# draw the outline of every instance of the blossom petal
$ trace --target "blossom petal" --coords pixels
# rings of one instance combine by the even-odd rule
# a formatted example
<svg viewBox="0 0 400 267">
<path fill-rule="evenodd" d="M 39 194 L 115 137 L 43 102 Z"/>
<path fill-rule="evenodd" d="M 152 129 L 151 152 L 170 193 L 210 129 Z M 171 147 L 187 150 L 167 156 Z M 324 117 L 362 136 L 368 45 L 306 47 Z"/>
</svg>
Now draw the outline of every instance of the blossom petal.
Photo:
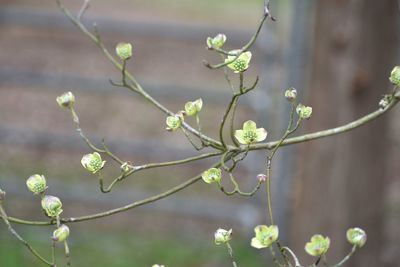
<svg viewBox="0 0 400 267">
<path fill-rule="evenodd" d="M 267 136 L 267 131 L 263 128 L 258 128 L 257 130 L 256 128 L 256 133 L 257 137 L 256 138 L 256 142 L 260 142 L 265 140 Z"/>
</svg>

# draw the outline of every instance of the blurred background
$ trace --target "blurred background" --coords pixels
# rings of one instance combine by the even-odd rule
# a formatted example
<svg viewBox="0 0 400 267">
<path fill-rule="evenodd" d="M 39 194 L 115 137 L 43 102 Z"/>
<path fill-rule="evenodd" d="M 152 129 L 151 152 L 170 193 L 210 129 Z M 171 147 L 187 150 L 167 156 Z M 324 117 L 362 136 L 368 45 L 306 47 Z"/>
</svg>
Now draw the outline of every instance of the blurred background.
<svg viewBox="0 0 400 267">
<path fill-rule="evenodd" d="M 165 132 L 165 116 L 138 96 L 124 89 L 111 87 L 107 79 L 119 80 L 120 76 L 98 49 L 65 18 L 52 0 L 0 0 L 0 187 L 7 192 L 6 209 L 11 216 L 29 219 L 44 220 L 38 199 L 27 191 L 24 181 L 34 173 L 44 174 L 48 180 L 49 192 L 63 199 L 65 217 L 86 215 L 117 207 L 160 193 L 196 175 L 213 162 L 208 160 L 186 165 L 138 173 L 118 184 L 110 194 L 99 194 L 96 177 L 87 173 L 80 165 L 82 155 L 91 152 L 77 134 L 69 113 L 59 108 L 54 98 L 67 90 L 76 95 L 76 108 L 84 131 L 95 143 L 105 139 L 111 150 L 124 159 L 138 164 L 174 160 L 197 155 L 182 134 Z M 286 127 L 289 107 L 282 95 L 289 86 L 297 87 L 302 101 L 313 107 L 313 118 L 305 123 L 298 134 L 342 125 L 377 109 L 380 98 L 391 89 L 388 76 L 394 65 L 399 65 L 399 11 L 397 1 L 281 0 L 271 2 L 271 10 L 278 19 L 275 23 L 268 21 L 253 49 L 253 60 L 246 76 L 250 85 L 259 74 L 260 82 L 257 90 L 241 99 L 236 122 L 237 129 L 250 118 L 269 131 L 268 141 L 278 139 Z M 389 114 L 353 132 L 280 149 L 274 166 L 273 193 L 274 212 L 283 239 L 308 265 L 313 262 L 302 249 L 312 234 L 319 233 L 331 236 L 330 263 L 336 262 L 351 249 L 345 239 L 345 230 L 358 225 L 368 232 L 368 242 L 347 266 L 398 266 L 400 245 L 400 151 L 400 109 L 396 106 Z M 145 89 L 171 110 L 179 111 L 185 102 L 202 97 L 204 104 L 201 119 L 205 133 L 216 138 L 218 125 L 230 97 L 230 91 L 221 71 L 211 71 L 203 66 L 202 59 L 218 63 L 220 58 L 205 49 L 205 39 L 221 32 L 228 36 L 227 49 L 240 48 L 251 37 L 263 12 L 263 0 L 173 0 L 140 0 L 93 1 L 83 20 L 90 27 L 96 21 L 106 46 L 113 52 L 116 44 L 122 41 L 134 43 L 134 55 L 128 66 Z M 265 197 L 262 189 L 254 198 L 226 197 L 215 187 L 199 182 L 189 188 L 161 201 L 114 216 L 70 225 L 72 234 L 70 240 L 73 266 L 151 266 L 154 262 L 176 267 L 191 266 L 231 266 L 225 248 L 214 246 L 213 233 L 218 227 L 234 229 L 235 237 L 232 243 L 239 266 L 269 266 L 267 252 L 253 249 L 248 245 L 255 225 L 265 223 Z M 0 267 L 42 266 L 0 223 Z M 264 151 L 249 154 L 236 173 L 240 183 L 248 190 L 254 186 L 257 174 L 263 171 Z M 44 254 L 49 256 L 52 227 L 13 226 Z M 109 182 L 120 170 L 109 159 L 104 175 Z M 70 0 L 64 4 L 76 13 L 83 1 Z"/>
</svg>

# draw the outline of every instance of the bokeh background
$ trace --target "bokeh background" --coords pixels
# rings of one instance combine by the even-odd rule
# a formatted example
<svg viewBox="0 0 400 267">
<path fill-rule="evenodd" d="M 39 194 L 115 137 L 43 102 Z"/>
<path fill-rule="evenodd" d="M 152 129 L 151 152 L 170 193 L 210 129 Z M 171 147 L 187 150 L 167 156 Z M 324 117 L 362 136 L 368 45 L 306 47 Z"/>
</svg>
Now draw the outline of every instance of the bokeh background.
<svg viewBox="0 0 400 267">
<path fill-rule="evenodd" d="M 84 132 L 97 143 L 104 137 L 112 150 L 122 158 L 138 164 L 179 159 L 196 154 L 182 134 L 165 132 L 165 116 L 130 91 L 110 86 L 108 78 L 118 79 L 120 75 L 93 44 L 66 19 L 51 0 L 0 0 L 0 176 L 0 187 L 7 192 L 6 208 L 9 215 L 29 219 L 44 220 L 39 201 L 25 189 L 25 179 L 36 172 L 47 176 L 50 193 L 61 197 L 64 204 L 64 217 L 78 216 L 114 208 L 162 192 L 199 173 L 211 163 L 207 160 L 188 165 L 143 172 L 127 179 L 108 194 L 99 194 L 96 177 L 88 174 L 80 165 L 81 156 L 90 152 L 76 132 L 69 113 L 58 107 L 54 98 L 65 91 L 72 91 L 77 98 L 76 107 Z M 298 133 L 320 130 L 344 124 L 377 109 L 379 100 L 391 88 L 387 78 L 393 66 L 399 63 L 399 10 L 397 1 L 280 0 L 271 2 L 271 8 L 278 21 L 267 23 L 254 47 L 252 64 L 246 75 L 250 84 L 258 74 L 261 81 L 257 90 L 241 99 L 236 124 L 238 128 L 246 119 L 252 119 L 269 130 L 269 140 L 277 139 L 286 126 L 289 108 L 282 94 L 290 86 L 297 87 L 302 101 L 314 107 L 314 117 L 305 123 Z M 332 244 L 328 259 L 335 262 L 350 249 L 343 236 L 348 227 L 359 226 L 367 230 L 370 240 L 347 266 L 398 266 L 400 243 L 400 166 L 400 139 L 399 108 L 395 107 L 391 112 L 378 120 L 353 132 L 281 149 L 274 167 L 273 194 L 274 208 L 282 238 L 308 264 L 313 263 L 302 248 L 312 234 L 319 233 L 331 236 Z M 112 51 L 117 43 L 122 41 L 134 43 L 134 56 L 127 66 L 150 93 L 172 110 L 180 110 L 186 101 L 202 97 L 205 105 L 201 115 L 204 132 L 217 138 L 217 128 L 230 93 L 221 71 L 211 71 L 203 66 L 202 59 L 217 63 L 220 58 L 205 49 L 205 39 L 223 31 L 228 37 L 227 49 L 239 48 L 252 36 L 263 10 L 263 1 L 259 0 L 172 0 L 141 1 L 137 0 L 93 1 L 83 20 L 90 27 L 96 21 L 106 46 Z M 191 266 L 231 266 L 225 249 L 213 245 L 213 231 L 219 227 L 234 229 L 235 237 L 232 243 L 240 266 L 268 266 L 268 253 L 250 248 L 249 243 L 254 225 L 265 223 L 265 197 L 262 190 L 254 198 L 226 197 L 215 188 L 201 182 L 164 200 L 111 217 L 70 225 L 73 266 L 151 266 L 154 262 L 176 267 Z M 0 267 L 43 266 L 0 225 Z M 262 170 L 265 151 L 250 154 L 236 173 L 244 188 L 251 188 Z M 51 227 L 30 227 L 15 225 L 16 229 L 44 254 L 49 256 Z M 104 172 L 109 179 L 119 171 L 110 161 Z M 82 1 L 70 0 L 64 4 L 74 12 L 78 11 Z"/>
</svg>

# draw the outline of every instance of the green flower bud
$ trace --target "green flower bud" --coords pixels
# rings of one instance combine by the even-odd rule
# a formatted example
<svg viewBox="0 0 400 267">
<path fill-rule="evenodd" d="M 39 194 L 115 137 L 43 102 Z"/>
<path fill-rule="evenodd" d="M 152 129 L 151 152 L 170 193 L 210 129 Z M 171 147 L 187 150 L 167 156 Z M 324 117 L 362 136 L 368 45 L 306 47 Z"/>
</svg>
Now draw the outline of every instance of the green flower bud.
<svg viewBox="0 0 400 267">
<path fill-rule="evenodd" d="M 356 246 L 360 248 L 366 243 L 367 239 L 367 235 L 365 231 L 360 228 L 356 228 L 358 227 L 354 228 L 351 228 L 347 230 L 346 236 L 349 243 Z"/>
<path fill-rule="evenodd" d="M 202 99 L 198 99 L 192 102 L 187 102 L 185 105 L 185 111 L 186 115 L 190 116 L 194 116 L 195 115 L 199 112 L 201 111 L 203 103 Z"/>
<path fill-rule="evenodd" d="M 166 120 L 167 127 L 166 130 L 170 131 L 174 131 L 180 128 L 182 124 L 183 119 L 183 115 L 181 114 L 176 114 L 172 116 L 168 116 Z"/>
<path fill-rule="evenodd" d="M 6 195 L 5 191 L 3 191 L 0 187 L 0 205 L 1 203 L 5 198 L 5 194 Z"/>
<path fill-rule="evenodd" d="M 28 188 L 32 193 L 37 194 L 44 193 L 47 188 L 46 184 L 46 180 L 44 176 L 42 175 L 36 174 L 29 177 L 26 182 Z"/>
<path fill-rule="evenodd" d="M 218 245 L 224 244 L 231 240 L 232 236 L 232 229 L 231 229 L 228 231 L 224 229 L 220 228 L 216 230 L 214 234 L 215 240 L 215 244 Z"/>
<path fill-rule="evenodd" d="M 68 109 L 72 108 L 75 102 L 75 96 L 71 93 L 73 92 L 67 92 L 57 97 L 56 100 L 59 106 L 64 108 L 68 108 Z"/>
<path fill-rule="evenodd" d="M 252 53 L 250 51 L 246 51 L 246 52 L 241 53 L 239 57 L 235 60 L 236 57 L 235 55 L 230 55 L 225 59 L 225 63 L 230 62 L 233 60 L 234 60 L 233 62 L 227 65 L 230 69 L 231 69 L 236 73 L 244 72 L 244 71 L 248 69 L 249 65 L 250 62 L 252 57 Z M 233 50 L 228 53 L 232 54 L 236 54 L 240 53 L 240 50 Z"/>
<path fill-rule="evenodd" d="M 325 254 L 328 250 L 330 246 L 330 241 L 329 237 L 324 237 L 321 235 L 314 235 L 311 239 L 311 241 L 305 244 L 305 251 L 310 255 L 312 256 L 319 257 Z"/>
<path fill-rule="evenodd" d="M 207 44 L 208 48 L 212 49 L 213 48 L 221 49 L 225 43 L 227 38 L 226 39 L 226 35 L 222 34 L 219 34 L 214 37 L 215 38 L 208 37 L 207 40 Z"/>
<path fill-rule="evenodd" d="M 132 56 L 132 45 L 129 43 L 119 43 L 116 47 L 116 52 L 119 57 L 123 60 L 127 60 L 131 58 Z"/>
<path fill-rule="evenodd" d="M 81 163 L 85 169 L 94 174 L 101 170 L 104 166 L 106 162 L 107 161 L 102 161 L 101 155 L 99 153 L 95 152 L 93 153 L 84 155 L 81 160 Z"/>
<path fill-rule="evenodd" d="M 297 108 L 296 106 L 296 111 L 298 115 L 301 119 L 309 119 L 311 117 L 312 113 L 312 107 L 305 106 L 302 104 L 298 104 Z"/>
<path fill-rule="evenodd" d="M 218 183 L 221 181 L 222 175 L 221 169 L 217 168 L 211 168 L 203 172 L 202 177 L 203 181 L 209 184 L 217 182 Z"/>
<path fill-rule="evenodd" d="M 122 172 L 126 173 L 130 171 L 131 169 L 132 171 L 132 165 L 128 162 L 124 162 L 120 167 L 122 171 Z"/>
<path fill-rule="evenodd" d="M 258 249 L 270 247 L 277 240 L 279 236 L 279 231 L 278 226 L 274 225 L 269 226 L 263 225 L 259 225 L 254 228 L 255 233 L 255 237 L 251 239 L 251 246 Z"/>
<path fill-rule="evenodd" d="M 59 242 L 61 242 L 65 241 L 68 237 L 70 233 L 69 227 L 66 225 L 61 225 L 60 227 L 56 229 L 53 233 L 52 240 Z"/>
<path fill-rule="evenodd" d="M 297 91 L 296 89 L 292 87 L 285 91 L 285 98 L 290 102 L 292 102 L 296 100 L 297 95 Z"/>
<path fill-rule="evenodd" d="M 400 86 L 400 66 L 396 66 L 392 71 L 390 76 L 389 79 L 392 83 L 393 84 L 397 86 Z"/>
<path fill-rule="evenodd" d="M 254 121 L 248 120 L 250 121 L 246 121 L 243 125 L 243 129 L 241 130 L 236 130 L 235 133 L 235 137 L 239 142 L 239 143 L 248 145 L 253 143 L 260 142 L 266 139 L 267 135 L 267 131 L 263 128 L 258 128 L 256 127 L 256 123 Z"/>
<path fill-rule="evenodd" d="M 51 196 L 47 195 L 45 196 L 44 196 L 41 202 L 41 205 L 43 209 L 49 217 L 53 217 L 53 218 L 58 216 L 63 212 L 62 207 L 62 203 L 60 199 L 54 196 Z"/>
</svg>

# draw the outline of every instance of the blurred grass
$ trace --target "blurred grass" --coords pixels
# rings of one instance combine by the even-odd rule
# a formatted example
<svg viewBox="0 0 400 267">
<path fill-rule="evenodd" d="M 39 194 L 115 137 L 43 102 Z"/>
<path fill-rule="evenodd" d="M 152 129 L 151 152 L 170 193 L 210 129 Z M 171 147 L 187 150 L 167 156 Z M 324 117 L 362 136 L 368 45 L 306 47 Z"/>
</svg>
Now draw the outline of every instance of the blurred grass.
<svg viewBox="0 0 400 267">
<path fill-rule="evenodd" d="M 208 238 L 194 236 L 188 240 L 184 238 L 180 239 L 175 236 L 161 235 L 151 235 L 147 238 L 146 233 L 131 231 L 120 233 L 90 232 L 73 233 L 70 242 L 73 266 L 110 266 L 115 267 L 138 266 L 151 266 L 156 263 L 163 264 L 168 267 L 221 266 L 232 266 L 225 246 L 216 246 L 213 242 L 212 235 Z M 21 267 L 25 266 L 36 267 L 44 266 L 31 255 L 26 248 L 12 238 L 9 233 L 2 230 L 0 234 L 0 267 Z M 248 241 L 238 238 L 231 242 L 234 249 L 237 262 L 242 266 L 260 267 L 265 266 L 260 251 L 251 248 Z M 25 237 L 44 255 L 50 258 L 50 241 L 43 238 L 49 235 L 50 230 L 41 228 L 34 232 L 24 233 Z M 57 249 L 59 266 L 64 266 L 63 248 L 60 244 Z"/>
</svg>

